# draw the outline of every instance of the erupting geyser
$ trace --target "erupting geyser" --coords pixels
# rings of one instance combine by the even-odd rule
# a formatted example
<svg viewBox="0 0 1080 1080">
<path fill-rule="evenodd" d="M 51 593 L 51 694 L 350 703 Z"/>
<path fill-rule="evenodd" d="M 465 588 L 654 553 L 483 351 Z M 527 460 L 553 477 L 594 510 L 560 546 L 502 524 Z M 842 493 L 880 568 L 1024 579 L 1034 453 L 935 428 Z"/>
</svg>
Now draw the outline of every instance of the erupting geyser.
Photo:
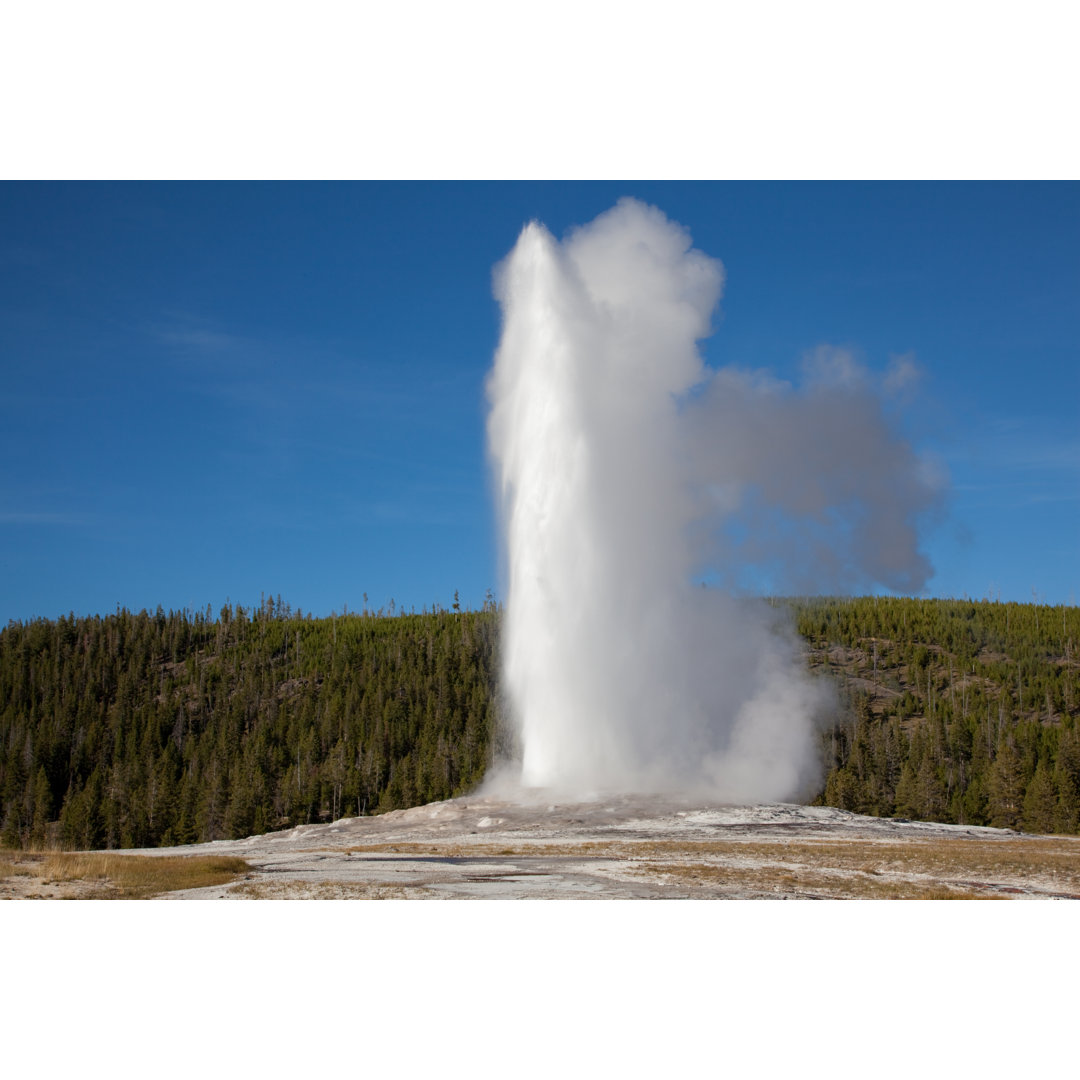
<svg viewBox="0 0 1080 1080">
<path fill-rule="evenodd" d="M 876 581 L 895 588 L 920 588 L 929 568 L 916 548 L 913 519 L 938 498 L 934 480 L 886 422 L 870 377 L 845 353 L 822 347 L 810 358 L 807 385 L 800 389 L 756 373 L 705 367 L 695 344 L 706 335 L 724 281 L 721 263 L 691 248 L 688 234 L 656 209 L 628 199 L 560 243 L 538 222 L 528 225 L 495 276 L 504 323 L 488 390 L 491 406 L 488 431 L 503 524 L 508 577 L 502 645 L 504 686 L 522 747 L 521 783 L 581 796 L 613 791 L 700 794 L 738 803 L 798 799 L 819 779 L 812 725 L 828 691 L 806 672 L 797 641 L 776 607 L 737 595 L 742 571 L 751 564 L 774 589 Z"/>
</svg>

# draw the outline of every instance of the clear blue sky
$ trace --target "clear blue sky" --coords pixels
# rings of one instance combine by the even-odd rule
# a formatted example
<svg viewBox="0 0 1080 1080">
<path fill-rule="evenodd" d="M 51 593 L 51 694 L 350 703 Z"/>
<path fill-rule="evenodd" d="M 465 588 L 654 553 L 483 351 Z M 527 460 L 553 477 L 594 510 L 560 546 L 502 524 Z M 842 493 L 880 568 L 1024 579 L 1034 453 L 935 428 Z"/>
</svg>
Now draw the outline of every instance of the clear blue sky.
<svg viewBox="0 0 1080 1080">
<path fill-rule="evenodd" d="M 852 347 L 872 369 L 883 369 L 893 354 L 911 354 L 924 373 L 903 422 L 913 444 L 940 457 L 952 479 L 947 516 L 927 530 L 925 548 L 936 568 L 928 594 L 1076 603 L 1080 588 L 1080 184 L 673 184 L 600 183 L 96 184 L 0 184 L 0 425 L 0 621 L 143 608 L 219 607 L 228 598 L 249 607 L 267 592 L 315 614 L 388 605 L 450 605 L 455 588 L 470 607 L 500 589 L 484 441 L 484 381 L 499 334 L 490 272 L 532 217 L 559 235 L 633 194 L 689 228 L 697 247 L 722 260 L 728 275 L 720 317 L 704 351 L 711 365 L 733 363 L 796 378 L 802 354 L 822 343 Z"/>
</svg>

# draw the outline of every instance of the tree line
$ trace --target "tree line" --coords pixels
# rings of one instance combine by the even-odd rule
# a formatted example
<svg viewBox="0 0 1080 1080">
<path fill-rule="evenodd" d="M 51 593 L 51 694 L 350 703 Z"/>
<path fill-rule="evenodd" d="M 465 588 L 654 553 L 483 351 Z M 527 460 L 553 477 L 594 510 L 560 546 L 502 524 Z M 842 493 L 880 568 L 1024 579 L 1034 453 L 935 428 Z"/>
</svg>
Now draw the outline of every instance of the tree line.
<svg viewBox="0 0 1080 1080">
<path fill-rule="evenodd" d="M 278 597 L 253 610 L 227 604 L 218 612 L 158 612 L 10 623 L 0 633 L 0 842 L 13 847 L 53 842 L 81 849 L 183 844 L 248 835 L 309 822 L 411 806 L 462 794 L 478 784 L 488 763 L 495 718 L 497 610 L 412 612 L 391 617 L 366 613 L 315 619 L 293 612 Z"/>
<path fill-rule="evenodd" d="M 10 846 L 137 847 L 201 842 L 416 805 L 467 793 L 502 749 L 497 687 L 499 611 L 490 600 L 478 611 L 380 612 L 314 618 L 293 611 L 278 597 L 251 609 L 227 604 L 218 611 L 145 612 L 9 623 L 0 633 L 0 843 Z M 824 786 L 814 801 L 869 814 L 1075 834 L 1080 828 L 1080 609 L 1034 605 L 871 597 L 773 600 L 790 607 L 811 668 L 839 684 L 839 705 L 820 728 Z"/>
</svg>

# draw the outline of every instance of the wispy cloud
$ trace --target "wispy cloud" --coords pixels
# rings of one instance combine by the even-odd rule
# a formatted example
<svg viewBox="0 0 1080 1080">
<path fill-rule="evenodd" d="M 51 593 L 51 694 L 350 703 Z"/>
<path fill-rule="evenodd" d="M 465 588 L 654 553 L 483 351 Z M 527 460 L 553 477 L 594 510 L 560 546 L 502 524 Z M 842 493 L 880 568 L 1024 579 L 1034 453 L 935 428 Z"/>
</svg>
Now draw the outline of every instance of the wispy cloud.
<svg viewBox="0 0 1080 1080">
<path fill-rule="evenodd" d="M 1039 493 L 1031 494 L 1028 498 L 1029 504 L 1068 502 L 1075 502 L 1080 501 L 1080 490 L 1069 491 L 1046 493 Z"/>
<path fill-rule="evenodd" d="M 1035 417 L 994 417 L 983 421 L 983 437 L 964 448 L 957 448 L 951 456 L 956 460 L 1004 471 L 1014 470 L 1025 473 L 1044 471 L 1051 473 L 1074 473 L 1080 483 L 1080 440 L 1070 431 L 1061 431 L 1060 424 Z"/>
<path fill-rule="evenodd" d="M 75 526 L 84 524 L 86 519 L 80 515 L 65 513 L 26 511 L 0 511 L 0 524 L 25 525 L 42 525 Z"/>
<path fill-rule="evenodd" d="M 154 333 L 158 340 L 168 345 L 210 352 L 223 352 L 235 349 L 245 344 L 244 340 L 234 335 L 202 329 L 186 328 L 188 329 L 158 329 Z"/>
<path fill-rule="evenodd" d="M 1017 468 L 1034 470 L 1041 469 L 1074 471 L 1080 475 L 1080 441 L 1066 440 L 1058 442 L 1046 442 L 1034 445 L 1022 445 L 1010 448 L 1011 464 Z"/>
<path fill-rule="evenodd" d="M 961 484 L 954 488 L 960 505 L 966 510 L 1020 511 L 1035 506 L 1053 506 L 1080 502 L 1080 492 L 1062 491 L 1033 491 L 1014 484 Z"/>
<path fill-rule="evenodd" d="M 190 313 L 166 311 L 161 313 L 160 319 L 143 327 L 144 332 L 157 343 L 164 345 L 189 358 L 211 359 L 218 362 L 226 358 L 243 358 L 258 350 L 258 344 L 249 338 L 222 328 L 211 321 Z"/>
</svg>

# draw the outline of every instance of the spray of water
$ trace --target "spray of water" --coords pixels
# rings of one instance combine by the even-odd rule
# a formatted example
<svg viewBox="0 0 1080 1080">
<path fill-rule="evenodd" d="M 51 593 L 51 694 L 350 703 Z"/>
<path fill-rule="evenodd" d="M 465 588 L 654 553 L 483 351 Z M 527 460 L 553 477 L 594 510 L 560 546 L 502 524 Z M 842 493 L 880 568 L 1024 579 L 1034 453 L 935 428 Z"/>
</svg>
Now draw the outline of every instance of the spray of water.
<svg viewBox="0 0 1080 1080">
<path fill-rule="evenodd" d="M 692 248 L 689 235 L 655 208 L 628 199 L 558 243 L 538 222 L 528 225 L 494 277 L 504 328 L 489 381 L 488 435 L 505 542 L 507 589 L 502 642 L 503 686 L 521 746 L 520 783 L 582 797 L 607 792 L 682 792 L 746 803 L 800 798 L 819 780 L 813 723 L 828 699 L 823 683 L 810 676 L 781 610 L 746 595 L 747 571 L 774 590 L 878 581 L 897 589 L 920 589 L 930 569 L 916 548 L 915 518 L 935 505 L 936 480 L 890 428 L 875 381 L 846 353 L 824 347 L 808 358 L 805 384 L 798 388 L 757 373 L 705 366 L 698 350 L 724 283 L 721 263 Z"/>
</svg>

